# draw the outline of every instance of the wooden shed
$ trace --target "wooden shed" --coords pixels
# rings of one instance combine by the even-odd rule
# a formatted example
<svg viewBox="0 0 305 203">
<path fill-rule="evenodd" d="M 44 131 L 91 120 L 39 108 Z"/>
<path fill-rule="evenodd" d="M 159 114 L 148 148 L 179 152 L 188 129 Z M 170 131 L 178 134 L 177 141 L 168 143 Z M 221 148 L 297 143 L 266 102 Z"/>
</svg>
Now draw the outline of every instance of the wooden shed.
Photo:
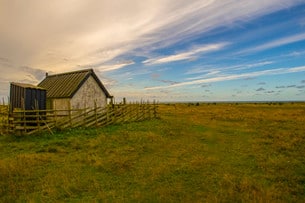
<svg viewBox="0 0 305 203">
<path fill-rule="evenodd" d="M 29 84 L 19 83 L 13 83 L 13 81 L 10 85 L 10 113 L 12 113 L 14 109 L 29 110 L 45 110 L 46 108 L 46 89 Z"/>
<path fill-rule="evenodd" d="M 77 71 L 64 73 L 51 75 L 46 74 L 46 78 L 38 84 L 38 86 L 47 90 L 47 109 L 62 110 L 77 109 L 81 109 L 99 107 L 103 107 L 107 105 L 107 99 L 112 97 L 92 69 L 88 69 Z"/>
</svg>

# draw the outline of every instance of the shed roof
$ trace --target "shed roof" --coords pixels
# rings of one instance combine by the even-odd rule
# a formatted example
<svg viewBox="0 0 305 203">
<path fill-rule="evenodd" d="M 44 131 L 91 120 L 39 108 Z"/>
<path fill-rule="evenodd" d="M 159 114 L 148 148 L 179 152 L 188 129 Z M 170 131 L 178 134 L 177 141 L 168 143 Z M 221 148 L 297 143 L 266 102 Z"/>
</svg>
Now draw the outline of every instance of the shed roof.
<svg viewBox="0 0 305 203">
<path fill-rule="evenodd" d="M 50 98 L 72 98 L 77 91 L 85 82 L 91 75 L 105 94 L 107 98 L 111 98 L 112 97 L 92 69 L 88 69 L 84 70 L 76 71 L 64 73 L 52 75 L 47 75 L 45 79 L 38 84 L 38 86 L 47 89 L 47 97 Z"/>
<path fill-rule="evenodd" d="M 24 88 L 34 89 L 45 90 L 43 87 L 39 87 L 31 84 L 23 83 L 11 82 L 11 85 L 18 86 Z"/>
</svg>

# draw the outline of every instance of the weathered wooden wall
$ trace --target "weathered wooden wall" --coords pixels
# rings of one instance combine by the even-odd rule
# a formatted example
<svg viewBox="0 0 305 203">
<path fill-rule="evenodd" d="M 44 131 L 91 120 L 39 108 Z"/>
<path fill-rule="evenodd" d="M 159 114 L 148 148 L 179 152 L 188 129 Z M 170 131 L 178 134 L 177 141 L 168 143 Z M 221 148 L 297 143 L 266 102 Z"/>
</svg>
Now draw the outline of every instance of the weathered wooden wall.
<svg viewBox="0 0 305 203">
<path fill-rule="evenodd" d="M 71 109 L 70 104 L 70 99 L 66 98 L 61 98 L 57 99 L 51 99 L 52 106 L 48 109 L 61 110 L 67 110 Z"/>
<path fill-rule="evenodd" d="M 71 109 L 83 109 L 87 108 L 104 107 L 107 105 L 107 99 L 105 94 L 99 86 L 92 76 L 90 76 L 73 97 L 71 100 Z"/>
<path fill-rule="evenodd" d="M 101 107 L 105 107 L 107 104 L 107 98 L 105 94 L 102 90 L 98 85 L 92 76 L 91 75 L 75 94 L 72 98 L 58 98 L 48 99 L 48 104 L 50 101 L 51 106 L 48 106 L 48 109 L 59 110 L 82 109 L 91 108 Z"/>
</svg>

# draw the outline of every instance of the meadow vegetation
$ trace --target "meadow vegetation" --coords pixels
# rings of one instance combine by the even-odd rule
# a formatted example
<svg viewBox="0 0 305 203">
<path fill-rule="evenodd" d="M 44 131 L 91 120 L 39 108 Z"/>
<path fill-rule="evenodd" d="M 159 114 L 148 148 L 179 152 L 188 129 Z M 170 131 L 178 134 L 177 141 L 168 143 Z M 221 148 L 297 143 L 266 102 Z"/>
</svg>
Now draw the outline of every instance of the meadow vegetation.
<svg viewBox="0 0 305 203">
<path fill-rule="evenodd" d="M 136 201 L 147 202 L 305 202 L 305 103 L 263 104 L 196 104 L 163 104 L 159 106 L 160 119 L 109 126 L 101 128 L 73 129 L 51 135 L 47 133 L 30 136 L 0 136 L 0 202 L 93 202 L 101 200 L 107 202 L 132 202 Z"/>
</svg>

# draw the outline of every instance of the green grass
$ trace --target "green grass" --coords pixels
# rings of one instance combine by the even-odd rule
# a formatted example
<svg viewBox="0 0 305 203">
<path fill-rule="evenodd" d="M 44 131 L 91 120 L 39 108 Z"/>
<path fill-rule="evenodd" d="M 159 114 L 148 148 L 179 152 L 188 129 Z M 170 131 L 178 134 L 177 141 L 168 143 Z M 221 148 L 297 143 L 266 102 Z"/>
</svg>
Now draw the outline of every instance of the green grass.
<svg viewBox="0 0 305 203">
<path fill-rule="evenodd" d="M 161 119 L 112 126 L 96 129 L 74 129 L 63 132 L 57 132 L 53 135 L 45 134 L 30 136 L 0 136 L 0 202 L 92 202 L 101 200 L 107 202 L 200 202 L 204 201 L 213 202 L 305 202 L 305 104 L 295 104 L 272 105 L 264 104 L 241 104 L 237 105 L 227 104 L 210 105 L 206 104 L 194 105 L 178 104 L 176 105 L 161 105 L 159 110 Z"/>
</svg>

